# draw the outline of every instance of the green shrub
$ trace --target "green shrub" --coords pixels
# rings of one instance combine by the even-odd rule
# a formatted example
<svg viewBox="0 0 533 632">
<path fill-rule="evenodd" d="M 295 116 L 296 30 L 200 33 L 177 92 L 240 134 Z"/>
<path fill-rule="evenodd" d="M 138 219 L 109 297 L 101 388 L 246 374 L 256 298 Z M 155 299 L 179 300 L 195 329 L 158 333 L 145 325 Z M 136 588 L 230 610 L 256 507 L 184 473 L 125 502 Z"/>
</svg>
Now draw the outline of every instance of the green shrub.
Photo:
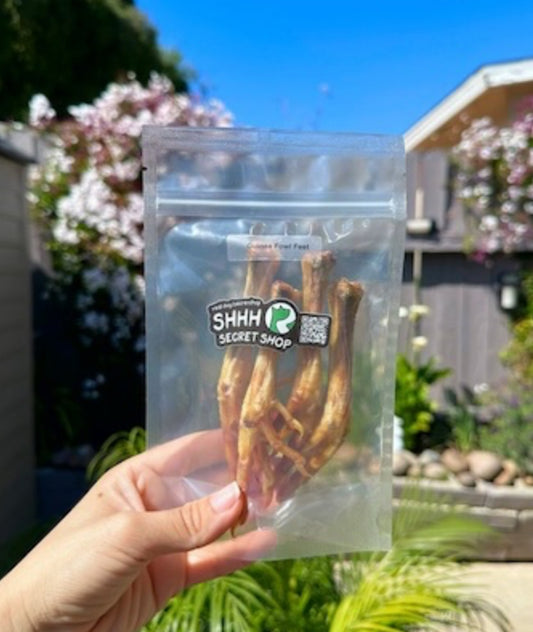
<svg viewBox="0 0 533 632">
<path fill-rule="evenodd" d="M 481 429 L 480 436 L 480 448 L 492 451 L 506 458 L 514 460 L 523 472 L 533 474 L 533 393 L 515 386 L 513 390 L 503 394 L 498 394 L 499 404 L 497 413 L 492 420 Z"/>
<path fill-rule="evenodd" d="M 437 405 L 430 395 L 430 386 L 449 375 L 450 370 L 436 368 L 436 362 L 434 358 L 430 358 L 426 363 L 419 363 L 411 362 L 404 354 L 399 354 L 397 360 L 395 414 L 403 420 L 404 438 L 404 444 L 407 449 L 414 449 L 417 435 L 430 431 Z"/>
<path fill-rule="evenodd" d="M 480 425 L 477 418 L 480 405 L 480 401 L 474 392 L 467 387 L 462 387 L 462 396 L 451 389 L 445 389 L 445 396 L 447 407 L 446 411 L 450 427 L 451 437 L 454 444 L 460 451 L 466 452 L 480 447 Z"/>
</svg>

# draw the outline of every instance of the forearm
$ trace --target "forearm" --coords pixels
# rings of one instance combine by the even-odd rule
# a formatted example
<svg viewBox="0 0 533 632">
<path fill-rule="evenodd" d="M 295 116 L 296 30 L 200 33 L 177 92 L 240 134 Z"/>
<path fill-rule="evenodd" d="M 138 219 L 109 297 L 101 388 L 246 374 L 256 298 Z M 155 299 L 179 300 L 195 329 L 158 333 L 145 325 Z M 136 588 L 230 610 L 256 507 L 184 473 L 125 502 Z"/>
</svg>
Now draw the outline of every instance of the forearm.
<svg viewBox="0 0 533 632">
<path fill-rule="evenodd" d="M 32 623 L 27 610 L 25 596 L 17 586 L 12 574 L 9 574 L 0 581 L 0 619 L 2 632 L 39 632 L 38 628 Z"/>
</svg>

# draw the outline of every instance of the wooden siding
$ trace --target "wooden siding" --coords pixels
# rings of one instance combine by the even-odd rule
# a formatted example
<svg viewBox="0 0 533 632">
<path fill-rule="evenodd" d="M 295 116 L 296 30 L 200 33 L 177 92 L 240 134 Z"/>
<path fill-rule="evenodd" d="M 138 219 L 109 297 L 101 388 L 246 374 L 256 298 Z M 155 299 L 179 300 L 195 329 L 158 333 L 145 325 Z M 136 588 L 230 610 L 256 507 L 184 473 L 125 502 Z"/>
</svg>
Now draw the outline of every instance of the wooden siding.
<svg viewBox="0 0 533 632">
<path fill-rule="evenodd" d="M 454 195 L 450 176 L 451 172 L 449 153 L 441 149 L 427 152 L 413 152 L 407 155 L 407 218 L 415 218 L 415 207 L 417 203 L 422 206 L 418 210 L 421 216 L 435 220 L 436 231 L 430 235 L 413 237 L 408 234 L 406 247 L 409 252 L 419 248 L 425 251 L 462 253 L 465 229 L 463 208 L 461 202 Z"/>
<path fill-rule="evenodd" d="M 409 218 L 415 217 L 415 206 L 419 203 L 418 213 L 435 221 L 436 231 L 429 236 L 407 237 L 403 295 L 403 303 L 406 307 L 414 302 L 412 271 L 414 252 L 422 253 L 421 302 L 431 309 L 430 315 L 422 319 L 421 332 L 430 342 L 422 357 L 435 356 L 441 365 L 449 367 L 454 371 L 443 385 L 457 388 L 484 383 L 495 385 L 507 379 L 507 374 L 499 359 L 499 354 L 509 341 L 509 321 L 498 305 L 498 279 L 502 272 L 519 269 L 519 261 L 514 257 L 494 256 L 487 266 L 476 262 L 464 255 L 463 244 L 465 227 L 461 202 L 455 198 L 451 189 L 449 155 L 444 149 L 425 152 L 411 152 L 407 157 L 407 214 Z M 404 321 L 400 336 L 400 349 L 407 349 L 412 330 Z M 520 259 L 531 258 L 533 254 L 521 252 Z M 440 397 L 443 391 L 441 387 L 436 389 Z"/>
<path fill-rule="evenodd" d="M 442 385 L 458 389 L 463 385 L 471 387 L 483 383 L 495 385 L 506 379 L 506 372 L 499 359 L 499 353 L 509 341 L 508 317 L 499 309 L 497 286 L 498 276 L 504 271 L 516 269 L 516 262 L 506 258 L 497 259 L 490 268 L 475 262 L 460 253 L 424 253 L 423 258 L 421 292 L 421 302 L 429 307 L 431 313 L 421 319 L 421 332 L 428 340 L 428 346 L 422 354 L 423 360 L 435 355 L 440 365 L 451 368 L 454 372 Z M 412 255 L 407 254 L 405 262 L 402 304 L 408 306 L 414 302 L 414 294 L 412 278 Z M 413 328 L 407 319 L 401 325 L 400 350 L 405 351 L 409 349 Z M 441 388 L 437 390 L 440 398 Z"/>
<path fill-rule="evenodd" d="M 35 509 L 32 400 L 32 369 L 30 267 L 28 251 L 28 231 L 25 199 L 26 177 L 25 166 L 0 155 L 0 397 L 0 496 L 3 500 L 0 509 L 0 541 L 5 541 L 29 526 L 34 518 Z"/>
</svg>

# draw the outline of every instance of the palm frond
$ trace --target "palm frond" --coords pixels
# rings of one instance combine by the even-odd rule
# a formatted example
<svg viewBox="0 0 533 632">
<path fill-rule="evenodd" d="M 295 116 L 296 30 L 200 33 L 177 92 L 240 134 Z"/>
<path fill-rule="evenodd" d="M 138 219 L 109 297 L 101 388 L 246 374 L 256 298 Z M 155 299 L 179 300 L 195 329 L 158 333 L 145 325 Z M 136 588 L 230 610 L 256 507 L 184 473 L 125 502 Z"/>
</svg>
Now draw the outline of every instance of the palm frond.
<svg viewBox="0 0 533 632">
<path fill-rule="evenodd" d="M 240 570 L 231 575 L 193 586 L 171 600 L 163 611 L 157 614 L 144 628 L 144 632 L 260 632 L 259 622 L 260 613 L 265 611 L 276 612 L 280 607 L 268 589 L 264 588 L 248 570 Z"/>
<path fill-rule="evenodd" d="M 500 610 L 482 598 L 472 596 L 473 586 L 464 583 L 464 566 L 456 561 L 468 547 L 478 543 L 481 536 L 486 537 L 490 531 L 482 524 L 449 512 L 436 511 L 431 506 L 429 510 L 422 502 L 410 505 L 405 516 L 399 516 L 393 548 L 385 554 L 374 554 L 366 557 L 354 556 L 352 562 L 357 580 L 350 592 L 344 596 L 335 614 L 329 632 L 406 632 L 413 629 L 442 630 L 461 623 L 461 630 L 481 630 L 485 621 L 490 620 L 503 632 L 510 629 L 509 622 Z"/>
<path fill-rule="evenodd" d="M 194 586 L 175 597 L 143 628 L 144 632 L 281 632 L 288 630 L 311 632 L 409 632 L 416 629 L 432 632 L 460 624 L 462 630 L 483 630 L 486 620 L 491 621 L 502 632 L 510 630 L 509 622 L 500 610 L 482 598 L 472 595 L 473 586 L 464 582 L 464 566 L 456 561 L 466 557 L 486 538 L 493 534 L 492 530 L 478 522 L 460 515 L 459 511 L 443 508 L 442 498 L 436 498 L 428 489 L 420 487 L 407 491 L 395 516 L 393 546 L 387 553 L 361 553 L 350 556 L 314 558 L 255 564 L 232 575 Z M 88 477 L 95 480 L 117 463 L 144 450 L 147 436 L 141 427 L 128 432 L 117 433 L 107 440 L 89 466 Z"/>
<path fill-rule="evenodd" d="M 273 597 L 281 607 L 277 612 L 263 612 L 260 620 L 262 632 L 277 632 L 287 630 L 304 630 L 308 632 L 322 632 L 328 628 L 340 598 L 340 594 L 336 586 L 334 578 L 335 557 L 317 557 L 313 558 L 290 560 L 286 560 L 262 565 L 275 573 L 274 578 L 269 579 L 263 576 L 269 583 Z"/>
<path fill-rule="evenodd" d="M 329 632 L 406 632 L 411 629 L 440 630 L 461 624 L 461 630 L 472 630 L 483 629 L 483 621 L 491 620 L 501 632 L 510 631 L 509 621 L 500 610 L 480 597 L 467 597 L 450 575 L 450 568 L 444 574 L 441 567 L 435 565 L 432 576 L 427 571 L 419 574 L 416 565 L 405 566 L 394 575 L 389 568 L 378 565 L 369 571 L 364 580 L 355 592 L 343 598 L 337 610 Z M 455 568 L 455 580 L 460 576 L 461 568 Z"/>
</svg>

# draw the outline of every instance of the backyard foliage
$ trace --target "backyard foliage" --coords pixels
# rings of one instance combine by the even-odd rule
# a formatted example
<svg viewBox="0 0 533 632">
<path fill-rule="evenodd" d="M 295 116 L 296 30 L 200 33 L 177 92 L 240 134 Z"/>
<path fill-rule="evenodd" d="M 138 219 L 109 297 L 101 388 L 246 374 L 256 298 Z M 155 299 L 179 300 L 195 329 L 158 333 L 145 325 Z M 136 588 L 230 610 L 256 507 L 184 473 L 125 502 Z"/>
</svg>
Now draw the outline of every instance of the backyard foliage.
<svg viewBox="0 0 533 632">
<path fill-rule="evenodd" d="M 511 630 L 503 613 L 482 598 L 475 596 L 475 588 L 464 583 L 465 567 L 458 560 L 474 551 L 492 532 L 477 521 L 459 517 L 448 510 L 437 510 L 430 496 L 415 489 L 406 499 L 394 517 L 393 547 L 391 551 L 256 563 L 231 575 L 193 586 L 175 597 L 143 628 L 143 632 L 281 632 L 285 630 L 304 630 L 308 632 L 408 632 L 414 629 L 445 630 L 460 624 L 460 630 L 480 630 L 489 619 L 502 632 Z M 91 471 L 95 479 L 112 466 L 143 448 L 145 439 L 143 430 L 139 428 L 110 438 L 93 461 Z"/>
<path fill-rule="evenodd" d="M 497 398 L 497 406 L 494 416 L 489 423 L 482 426 L 480 434 L 480 448 L 492 451 L 515 462 L 523 473 L 533 474 L 533 393 L 512 386 L 504 392 L 494 392 L 493 397 Z"/>
<path fill-rule="evenodd" d="M 472 122 L 453 152 L 459 196 L 466 205 L 469 234 L 469 248 L 477 251 L 483 257 L 500 250 L 510 254 L 533 249 L 533 96 L 524 97 L 516 106 L 514 120 L 509 126 L 497 127 L 488 117 Z M 472 444 L 514 460 L 524 472 L 533 472 L 533 453 L 529 447 L 533 438 L 533 399 L 531 395 L 533 384 L 533 274 L 526 269 L 522 274 L 520 303 L 510 317 L 511 340 L 501 354 L 502 363 L 509 369 L 509 380 L 505 388 L 498 387 L 483 398 L 491 410 L 487 422 L 479 425 L 464 407 L 452 406 L 451 412 L 470 436 L 455 437 L 459 443 Z"/>
<path fill-rule="evenodd" d="M 461 622 L 461 630 L 478 630 L 483 621 L 491 620 L 502 631 L 509 630 L 508 622 L 502 613 L 485 600 L 471 595 L 472 589 L 463 584 L 464 569 L 453 557 L 481 539 L 485 530 L 476 523 L 444 515 L 430 515 L 419 507 L 407 521 L 400 515 L 396 521 L 396 543 L 389 553 L 361 554 L 342 557 L 328 557 L 257 563 L 231 576 L 194 586 L 171 600 L 164 611 L 160 613 L 143 629 L 147 632 L 227 632 L 236 630 L 244 632 L 280 632 L 284 630 L 304 630 L 308 632 L 407 632 L 415 628 L 445 630 Z"/>
<path fill-rule="evenodd" d="M 514 380 L 526 388 L 533 388 L 533 270 L 523 272 L 521 280 L 521 303 L 513 317 L 511 325 L 511 340 L 501 354 L 502 362 L 511 370 Z"/>
<path fill-rule="evenodd" d="M 179 66 L 180 58 L 177 53 L 162 51 L 156 44 L 156 33 L 143 14 L 136 9 L 132 1 L 123 0 L 0 0 L 0 120 L 19 120 L 24 119 L 30 97 L 37 92 L 46 94 L 60 115 L 65 115 L 70 104 L 91 101 L 102 91 L 109 82 L 125 78 L 128 72 L 134 72 L 143 84 L 148 81 L 151 71 L 157 71 L 167 76 L 178 91 L 186 90 L 186 74 Z"/>
<path fill-rule="evenodd" d="M 502 362 L 509 370 L 509 379 L 506 385 L 486 392 L 477 403 L 481 411 L 483 407 L 489 410 L 488 423 L 478 424 L 476 429 L 479 447 L 493 451 L 515 462 L 523 473 L 533 474 L 533 317 L 533 272 L 524 272 L 521 283 L 522 301 L 510 324 L 511 339 L 501 353 Z"/>
<path fill-rule="evenodd" d="M 397 356 L 395 414 L 403 420 L 404 442 L 406 448 L 411 449 L 415 448 L 417 436 L 430 430 L 438 404 L 431 398 L 430 387 L 438 381 L 449 375 L 450 370 L 437 367 L 435 359 L 431 358 L 426 362 L 420 362 L 417 358 L 413 361 L 402 354 Z"/>
<path fill-rule="evenodd" d="M 133 78 L 123 84 L 110 84 L 94 103 L 69 108 L 69 118 L 59 119 L 46 98 L 38 94 L 31 101 L 30 122 L 49 144 L 46 159 L 30 176 L 30 204 L 33 217 L 49 252 L 51 278 L 43 283 L 37 295 L 36 326 L 36 375 L 38 436 L 54 440 L 58 444 L 90 439 L 99 443 L 113 431 L 142 423 L 144 412 L 144 339 L 143 327 L 144 283 L 142 273 L 143 252 L 140 133 L 143 125 L 223 126 L 231 124 L 231 117 L 220 102 L 203 103 L 187 95 L 176 93 L 170 80 L 153 73 L 146 88 Z M 41 452 L 56 447 L 41 439 Z"/>
<path fill-rule="evenodd" d="M 478 418 L 480 414 L 482 404 L 475 392 L 467 387 L 463 386 L 462 393 L 458 393 L 451 389 L 445 389 L 445 398 L 447 406 L 446 412 L 450 429 L 451 441 L 460 451 L 467 452 L 471 450 L 480 448 L 480 438 L 481 426 Z"/>
</svg>

